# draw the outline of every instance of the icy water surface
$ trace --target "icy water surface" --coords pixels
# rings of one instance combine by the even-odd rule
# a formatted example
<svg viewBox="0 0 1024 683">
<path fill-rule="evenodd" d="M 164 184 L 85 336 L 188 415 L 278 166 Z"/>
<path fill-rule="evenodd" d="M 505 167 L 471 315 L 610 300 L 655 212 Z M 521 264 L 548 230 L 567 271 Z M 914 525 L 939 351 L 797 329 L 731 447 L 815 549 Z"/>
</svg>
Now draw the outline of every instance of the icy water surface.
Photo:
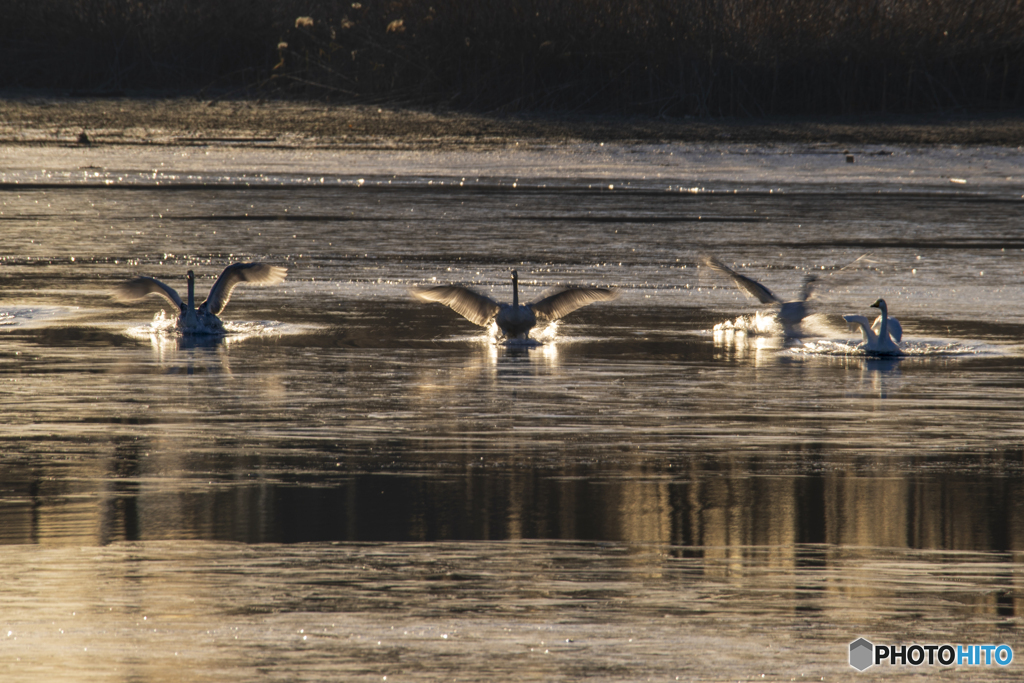
<svg viewBox="0 0 1024 683">
<path fill-rule="evenodd" d="M 936 674 L 955 667 L 886 665 L 861 675 L 848 665 L 848 643 L 1009 644 L 1017 656 L 1009 666 L 969 666 L 971 680 L 1021 680 L 1024 595 L 1024 305 L 1024 153 L 1015 149 L 853 149 L 854 164 L 832 147 L 522 145 L 494 152 L 339 151 L 244 148 L 5 148 L 0 176 L 0 572 L 0 673 L 5 681 L 238 680 L 858 680 Z M 508 302 L 513 266 L 528 301 L 555 284 L 616 286 L 622 297 L 578 310 L 542 333 L 537 346 L 504 346 L 446 307 L 414 301 L 411 286 L 459 282 Z M 185 271 L 196 271 L 200 301 L 225 265 L 252 259 L 290 268 L 284 284 L 236 289 L 224 314 L 227 336 L 180 338 L 161 299 L 119 305 L 106 294 L 115 284 L 144 273 L 185 292 Z M 767 311 L 700 262 L 709 253 L 791 300 L 809 272 L 818 276 L 813 312 L 798 339 L 783 339 Z M 870 315 L 879 296 L 903 325 L 903 358 L 866 357 L 841 315 Z"/>
</svg>

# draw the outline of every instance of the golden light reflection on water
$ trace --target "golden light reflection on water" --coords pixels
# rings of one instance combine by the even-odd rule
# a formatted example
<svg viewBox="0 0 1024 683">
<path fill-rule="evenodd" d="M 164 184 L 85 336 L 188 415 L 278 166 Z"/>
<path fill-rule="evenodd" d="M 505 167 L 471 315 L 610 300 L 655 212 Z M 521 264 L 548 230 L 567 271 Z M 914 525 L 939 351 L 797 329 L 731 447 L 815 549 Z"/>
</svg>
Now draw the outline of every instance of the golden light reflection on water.
<svg viewBox="0 0 1024 683">
<path fill-rule="evenodd" d="M 11 381 L 8 405 L 18 405 L 6 437 L 21 450 L 38 441 L 48 456 L 1 462 L 11 493 L 2 501 L 11 521 L 0 537 L 10 543 L 176 538 L 234 538 L 270 541 L 311 537 L 326 540 L 485 538 L 589 538 L 696 548 L 710 556 L 738 557 L 750 546 L 778 547 L 783 555 L 796 543 L 932 549 L 1019 550 L 1024 519 L 1002 492 L 1001 476 L 1017 477 L 1024 458 L 1012 448 L 979 450 L 990 431 L 977 429 L 979 462 L 931 459 L 932 448 L 947 442 L 944 414 L 916 406 L 946 408 L 947 396 L 931 399 L 935 380 L 958 381 L 945 367 L 856 357 L 809 358 L 790 355 L 779 338 L 740 335 L 706 344 L 717 365 L 650 356 L 637 353 L 632 338 L 613 348 L 626 357 L 604 356 L 609 342 L 568 333 L 529 347 L 495 345 L 485 336 L 452 339 L 394 352 L 332 347 L 331 331 L 299 341 L 257 334 L 195 348 L 158 335 L 144 347 L 62 352 L 67 357 Z M 1011 443 L 1015 433 L 996 408 L 1014 405 L 1014 386 L 998 394 L 1000 373 L 984 386 L 964 385 L 989 410 L 972 414 L 1006 430 L 1001 443 Z M 314 484 L 328 517 L 286 492 L 297 482 Z M 965 481 L 981 481 L 974 500 L 964 496 L 955 510 L 940 502 Z M 893 443 L 913 444 L 919 459 L 891 458 Z M 429 337 L 414 327 L 410 336 Z"/>
<path fill-rule="evenodd" d="M 500 359 L 511 358 L 528 359 L 532 365 L 542 366 L 548 369 L 555 369 L 559 366 L 558 339 L 552 335 L 543 340 L 530 341 L 522 343 L 516 341 L 492 343 L 487 346 L 491 363 L 496 365 Z"/>
<path fill-rule="evenodd" d="M 466 481 L 434 481 L 418 476 L 344 474 L 344 483 L 322 484 L 315 501 L 282 496 L 290 486 L 258 474 L 254 481 L 240 473 L 209 473 L 210 481 L 177 475 L 195 469 L 195 460 L 177 439 L 156 437 L 122 452 L 118 471 L 76 467 L 77 476 L 104 483 L 103 487 L 35 481 L 14 466 L 3 468 L 11 493 L 4 499 L 3 543 L 55 544 L 165 538 L 229 538 L 241 532 L 246 540 L 284 540 L 309 534 L 329 541 L 399 537 L 419 541 L 449 535 L 454 538 L 598 538 L 635 544 L 698 548 L 705 557 L 742 558 L 750 547 L 768 548 L 768 563 L 788 562 L 792 546 L 819 542 L 829 546 L 957 551 L 993 550 L 1024 552 L 1024 514 L 1008 489 L 1001 496 L 981 495 L 988 484 L 965 485 L 963 480 L 909 478 L 895 469 L 890 476 L 863 477 L 841 472 L 812 476 L 723 476 L 718 470 L 694 470 L 674 475 L 639 467 L 628 477 L 603 480 L 587 468 L 560 470 L 541 476 L 518 470 L 514 453 L 503 458 L 512 469 L 493 469 L 495 454 L 468 461 Z M 374 518 L 382 509 L 390 509 L 387 521 Z M 320 508 L 335 511 L 327 518 L 317 518 Z M 751 460 L 737 459 L 737 470 L 750 466 Z M 729 564 L 715 564 L 716 571 L 730 568 Z M 429 510 L 429 522 L 420 516 Z M 874 467 L 884 467 L 884 457 Z"/>
<path fill-rule="evenodd" d="M 758 332 L 756 324 L 752 329 L 731 326 L 721 327 L 717 324 L 712 332 L 716 353 L 716 358 L 723 360 L 740 360 L 752 363 L 755 367 L 774 362 L 774 355 L 781 349 L 785 347 L 785 340 L 776 334 L 766 334 Z M 765 319 L 775 323 L 768 317 L 758 313 L 758 319 Z"/>
<path fill-rule="evenodd" d="M 416 372 L 415 386 L 419 392 L 429 393 L 444 390 L 463 391 L 473 386 L 481 380 L 486 380 L 487 386 L 494 388 L 497 382 L 520 376 L 546 375 L 559 369 L 559 339 L 551 332 L 543 340 L 509 341 L 501 340 L 489 334 L 464 339 L 468 343 L 454 351 L 462 359 L 454 363 L 445 363 L 443 368 L 421 367 Z"/>
</svg>

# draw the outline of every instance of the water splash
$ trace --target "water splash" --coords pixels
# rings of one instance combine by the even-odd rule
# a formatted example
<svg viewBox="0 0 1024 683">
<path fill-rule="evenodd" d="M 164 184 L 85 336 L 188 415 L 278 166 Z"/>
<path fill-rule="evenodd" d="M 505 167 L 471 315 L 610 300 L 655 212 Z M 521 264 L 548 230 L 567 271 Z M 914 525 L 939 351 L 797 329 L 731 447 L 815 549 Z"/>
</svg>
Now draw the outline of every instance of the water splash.
<svg viewBox="0 0 1024 683">
<path fill-rule="evenodd" d="M 712 332 L 716 334 L 721 333 L 740 333 L 751 336 L 764 335 L 778 335 L 782 333 L 782 327 L 778 322 L 776 316 L 772 313 L 757 310 L 756 314 L 739 316 L 734 320 L 730 320 L 714 325 Z"/>
<path fill-rule="evenodd" d="M 535 327 L 532 331 L 532 336 L 526 339 L 508 338 L 501 332 L 496 323 L 492 321 L 488 326 L 484 338 L 493 344 L 505 346 L 511 348 L 535 348 L 549 343 L 553 343 L 557 335 L 559 320 L 547 323 L 542 327 Z"/>
<path fill-rule="evenodd" d="M 177 319 L 168 317 L 163 309 L 159 309 L 150 324 L 131 328 L 128 331 L 128 335 L 135 338 L 147 338 L 154 334 L 159 335 L 172 335 L 177 334 Z"/>
<path fill-rule="evenodd" d="M 185 341 L 195 344 L 230 344 L 256 337 L 274 336 L 299 330 L 301 326 L 289 325 L 274 321 L 223 322 L 219 329 L 212 329 L 195 332 L 184 333 L 178 329 L 177 318 L 168 316 L 162 308 L 155 315 L 150 324 L 131 327 L 126 330 L 127 336 L 140 340 L 148 340 L 155 345 L 163 345 L 169 342 L 178 343 Z"/>
<path fill-rule="evenodd" d="M 890 358 L 927 357 L 973 356 L 991 352 L 993 350 L 970 344 L 940 340 L 917 340 L 903 342 L 899 345 L 902 352 L 901 356 L 884 356 Z M 866 351 L 863 347 L 863 342 L 856 340 L 814 340 L 806 342 L 801 346 L 789 349 L 794 354 L 815 356 L 852 356 L 866 358 L 877 358 L 882 356 Z"/>
</svg>

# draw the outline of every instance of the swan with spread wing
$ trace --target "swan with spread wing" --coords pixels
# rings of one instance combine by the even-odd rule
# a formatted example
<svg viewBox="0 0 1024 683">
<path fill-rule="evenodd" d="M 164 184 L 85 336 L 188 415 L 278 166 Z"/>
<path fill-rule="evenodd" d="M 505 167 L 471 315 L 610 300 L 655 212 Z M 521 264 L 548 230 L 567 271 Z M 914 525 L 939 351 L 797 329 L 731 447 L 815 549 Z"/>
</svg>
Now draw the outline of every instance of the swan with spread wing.
<svg viewBox="0 0 1024 683">
<path fill-rule="evenodd" d="M 475 324 L 486 327 L 493 322 L 507 339 L 528 340 L 530 331 L 540 322 L 551 322 L 563 317 L 579 308 L 595 302 L 615 300 L 619 295 L 618 290 L 610 288 L 582 287 L 568 287 L 558 289 L 535 301 L 525 304 L 519 304 L 518 272 L 514 269 L 511 273 L 513 292 L 512 304 L 498 302 L 465 286 L 457 285 L 445 285 L 413 288 L 411 292 L 418 300 L 444 304 Z"/>
<path fill-rule="evenodd" d="M 813 295 L 813 287 L 818 278 L 812 274 L 805 275 L 803 279 L 800 298 L 793 301 L 784 301 L 760 283 L 731 269 L 716 257 L 708 255 L 703 257 L 703 263 L 715 271 L 730 277 L 738 288 L 746 295 L 757 299 L 760 303 L 778 306 L 777 316 L 787 337 L 794 336 L 798 333 L 800 322 L 810 314 L 809 300 Z"/>
<path fill-rule="evenodd" d="M 863 342 L 859 348 L 868 353 L 876 355 L 902 355 L 902 351 L 898 345 L 902 338 L 902 326 L 896 318 L 888 316 L 887 303 L 882 299 L 877 299 L 870 307 L 880 309 L 880 314 L 873 324 L 865 316 L 855 315 L 844 315 L 844 319 L 852 326 L 858 326 L 862 334 Z"/>
<path fill-rule="evenodd" d="M 224 330 L 223 324 L 218 316 L 225 308 L 235 287 L 241 284 L 276 284 L 282 282 L 287 274 L 287 268 L 261 263 L 234 263 L 225 269 L 214 284 L 206 300 L 196 308 L 195 303 L 195 276 L 192 270 L 187 271 L 187 300 L 183 301 L 177 292 L 166 284 L 152 277 L 142 276 L 116 286 L 111 292 L 111 296 L 119 302 L 130 303 L 140 300 L 151 294 L 156 294 L 163 297 L 174 306 L 178 315 L 177 324 L 179 332 L 195 334 L 222 334 Z"/>
</svg>

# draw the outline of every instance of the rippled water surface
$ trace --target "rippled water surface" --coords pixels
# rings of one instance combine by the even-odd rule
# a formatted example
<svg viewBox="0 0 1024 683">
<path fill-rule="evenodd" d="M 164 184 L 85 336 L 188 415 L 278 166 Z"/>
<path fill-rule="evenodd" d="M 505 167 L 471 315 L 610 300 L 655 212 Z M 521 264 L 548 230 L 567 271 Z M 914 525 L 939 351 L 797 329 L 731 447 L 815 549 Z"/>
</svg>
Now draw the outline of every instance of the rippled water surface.
<svg viewBox="0 0 1024 683">
<path fill-rule="evenodd" d="M 900 148 L 838 149 L 717 145 L 523 145 L 501 150 L 441 152 L 246 148 L 5 148 L 0 175 L 0 605 L 0 675 L 5 681 L 236 680 L 866 680 L 848 665 L 848 644 L 860 636 L 879 643 L 1010 644 L 1018 656 L 1010 666 L 969 667 L 971 680 L 1021 680 L 1024 596 L 1024 305 L 1024 153 L 1014 148 Z M 615 286 L 621 298 L 580 309 L 541 333 L 538 346 L 504 346 L 446 307 L 413 300 L 412 286 L 458 282 L 508 301 L 513 267 L 528 301 L 556 284 Z M 254 259 L 290 268 L 282 285 L 237 288 L 224 314 L 228 336 L 183 338 L 168 330 L 172 311 L 156 297 L 127 306 L 107 296 L 113 285 L 142 273 L 185 292 L 185 271 L 196 271 L 200 301 L 226 264 Z M 770 313 L 700 261 L 708 253 L 791 299 L 809 272 L 818 276 L 813 312 L 796 340 L 783 338 Z M 902 358 L 866 357 L 842 315 L 870 315 L 879 296 L 903 325 Z M 871 670 L 888 678 L 940 673 L 950 667 L 894 665 Z"/>
</svg>

